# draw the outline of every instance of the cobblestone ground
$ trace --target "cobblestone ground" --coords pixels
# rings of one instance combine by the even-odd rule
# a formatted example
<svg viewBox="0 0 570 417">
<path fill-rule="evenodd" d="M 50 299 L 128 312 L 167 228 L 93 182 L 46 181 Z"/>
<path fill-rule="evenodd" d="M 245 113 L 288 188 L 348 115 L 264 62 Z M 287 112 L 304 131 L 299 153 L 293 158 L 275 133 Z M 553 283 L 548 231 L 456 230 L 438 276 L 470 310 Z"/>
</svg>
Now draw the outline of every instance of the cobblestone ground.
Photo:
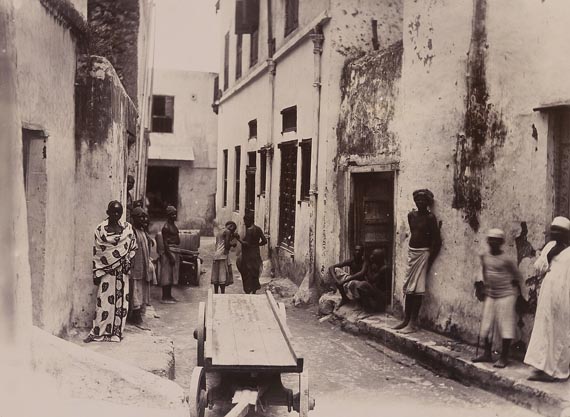
<svg viewBox="0 0 570 417">
<path fill-rule="evenodd" d="M 306 365 L 310 371 L 310 393 L 316 400 L 316 409 L 310 414 L 314 417 L 325 416 L 350 416 L 375 417 L 384 415 L 407 416 L 445 416 L 462 417 L 497 416 L 524 417 L 537 415 L 505 400 L 482 390 L 440 377 L 418 365 L 415 361 L 364 339 L 347 334 L 328 322 L 319 322 L 315 308 L 301 309 L 287 306 L 287 321 L 296 343 L 302 350 Z M 176 381 L 188 392 L 191 373 L 196 361 L 196 344 L 192 334 L 197 318 L 198 302 L 205 300 L 209 284 L 213 239 L 202 237 L 200 252 L 205 262 L 200 287 L 177 288 L 172 291 L 180 303 L 173 305 L 159 304 L 159 288 L 153 289 L 154 305 L 161 319 L 153 321 L 153 331 L 160 335 L 166 335 L 174 339 L 176 360 Z M 274 407 L 264 411 L 259 410 L 257 415 L 272 416 L 288 416 L 287 409 Z M 298 379 L 294 374 L 283 377 L 284 385 L 297 391 Z M 211 417 L 222 416 L 229 410 L 216 407 L 205 414 Z M 235 284 L 229 288 L 229 293 L 242 293 L 241 281 L 237 278 Z"/>
</svg>

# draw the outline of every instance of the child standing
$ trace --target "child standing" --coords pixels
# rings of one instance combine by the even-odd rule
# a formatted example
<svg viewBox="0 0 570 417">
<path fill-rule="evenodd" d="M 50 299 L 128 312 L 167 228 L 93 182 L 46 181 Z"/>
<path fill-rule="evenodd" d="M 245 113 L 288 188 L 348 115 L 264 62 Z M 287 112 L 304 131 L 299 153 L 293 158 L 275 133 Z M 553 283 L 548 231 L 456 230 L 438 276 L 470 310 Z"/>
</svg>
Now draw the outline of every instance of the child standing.
<svg viewBox="0 0 570 417">
<path fill-rule="evenodd" d="M 482 279 L 475 283 L 477 297 L 481 302 L 484 298 L 483 315 L 481 325 L 480 336 L 484 341 L 484 352 L 481 356 L 474 358 L 472 362 L 492 362 L 492 343 L 488 337 L 496 323 L 502 340 L 502 349 L 500 358 L 493 366 L 501 369 L 507 365 L 509 351 L 512 340 L 515 336 L 516 317 L 515 304 L 520 291 L 520 284 L 522 277 L 515 263 L 503 252 L 501 248 L 505 241 L 505 236 L 503 231 L 499 229 L 490 229 L 487 234 L 487 242 L 489 246 L 489 253 L 481 255 Z"/>
<path fill-rule="evenodd" d="M 215 293 L 217 294 L 219 290 L 223 295 L 225 292 L 225 287 L 233 283 L 233 276 L 230 263 L 229 262 L 229 253 L 231 248 L 237 245 L 231 241 L 235 238 L 239 238 L 239 236 L 235 234 L 237 227 L 236 223 L 232 221 L 228 221 L 225 225 L 225 227 L 216 237 L 216 246 L 212 268 L 211 282 L 214 286 Z"/>
</svg>

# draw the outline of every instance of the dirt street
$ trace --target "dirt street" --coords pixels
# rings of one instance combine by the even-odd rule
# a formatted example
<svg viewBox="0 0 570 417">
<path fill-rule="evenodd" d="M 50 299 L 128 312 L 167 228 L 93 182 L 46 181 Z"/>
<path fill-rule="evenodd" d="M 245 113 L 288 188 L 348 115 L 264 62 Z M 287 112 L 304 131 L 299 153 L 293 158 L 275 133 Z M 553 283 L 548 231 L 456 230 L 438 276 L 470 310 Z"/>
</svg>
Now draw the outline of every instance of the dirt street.
<svg viewBox="0 0 570 417">
<path fill-rule="evenodd" d="M 287 305 L 287 322 L 298 346 L 302 349 L 306 366 L 310 371 L 310 390 L 316 401 L 316 407 L 311 416 L 353 416 L 372 417 L 384 415 L 411 416 L 459 416 L 463 417 L 500 416 L 519 417 L 537 415 L 487 392 L 436 375 L 417 364 L 414 360 L 396 353 L 370 341 L 347 334 L 328 322 L 319 322 L 315 308 L 297 308 Z M 160 292 L 158 288 L 153 288 L 154 306 L 161 318 L 153 322 L 153 331 L 160 335 L 165 335 L 174 339 L 176 360 L 176 380 L 185 390 L 189 389 L 191 372 L 196 362 L 196 344 L 192 334 L 197 318 L 198 302 L 205 300 L 209 284 L 213 239 L 203 237 L 200 252 L 205 262 L 200 287 L 177 288 L 172 291 L 179 303 L 172 305 L 159 304 Z M 264 412 L 258 411 L 259 416 L 288 416 L 287 408 L 271 408 Z M 297 391 L 298 379 L 295 374 L 283 377 L 284 385 Z M 223 416 L 228 410 L 216 407 L 211 411 L 207 411 L 207 415 L 213 417 Z M 241 282 L 238 278 L 228 292 L 242 293 Z"/>
</svg>

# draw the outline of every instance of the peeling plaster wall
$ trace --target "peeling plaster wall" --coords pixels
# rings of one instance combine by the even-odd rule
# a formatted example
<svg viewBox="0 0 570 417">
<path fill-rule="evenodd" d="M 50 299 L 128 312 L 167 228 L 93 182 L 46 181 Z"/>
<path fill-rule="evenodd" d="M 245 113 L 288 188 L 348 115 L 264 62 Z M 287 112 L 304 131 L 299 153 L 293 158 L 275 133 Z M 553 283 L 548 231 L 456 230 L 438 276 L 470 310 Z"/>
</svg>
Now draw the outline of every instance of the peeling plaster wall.
<svg viewBox="0 0 570 417">
<path fill-rule="evenodd" d="M 95 298 L 97 287 L 92 284 L 92 258 L 93 232 L 96 226 L 106 218 L 105 210 L 109 201 L 118 200 L 126 205 L 127 145 L 126 127 L 136 122 L 136 111 L 133 103 L 128 96 L 111 64 L 105 58 L 93 56 L 84 56 L 79 59 L 76 82 L 76 126 L 75 149 L 77 157 L 77 166 L 75 172 L 75 179 L 79 193 L 89 190 L 89 199 L 78 198 L 72 206 L 75 214 L 75 269 L 72 275 L 73 279 L 72 293 L 69 298 L 73 305 L 72 322 L 75 327 L 91 327 L 95 306 Z"/>
<path fill-rule="evenodd" d="M 54 334 L 64 333 L 69 322 L 74 275 L 73 264 L 74 241 L 62 236 L 73 236 L 75 232 L 74 222 L 69 220 L 76 201 L 73 173 L 75 169 L 74 134 L 74 88 L 76 61 L 76 45 L 68 29 L 63 27 L 36 1 L 21 2 L 15 12 L 15 38 L 17 54 L 18 102 L 21 122 L 26 126 L 43 130 L 49 135 L 46 142 L 47 199 L 45 203 L 45 241 L 58 243 L 46 245 L 43 289 L 35 293 L 36 324 Z M 40 283 L 32 283 L 33 288 Z"/>
<path fill-rule="evenodd" d="M 473 284 L 478 268 L 477 254 L 485 250 L 484 232 L 491 227 L 501 227 L 507 234 L 506 252 L 520 263 L 521 272 L 528 278 L 536 250 L 544 245 L 545 231 L 552 217 L 552 167 L 547 164 L 552 155 L 548 138 L 548 119 L 547 114 L 531 110 L 541 104 L 570 98 L 570 83 L 562 71 L 570 65 L 569 58 L 559 53 L 570 38 L 564 21 L 565 5 L 556 2 L 477 0 L 444 1 L 436 0 L 421 2 L 406 0 L 404 10 L 404 52 L 400 99 L 404 110 L 394 121 L 400 142 L 401 161 L 398 186 L 396 255 L 397 259 L 395 299 L 401 303 L 409 232 L 406 217 L 413 204 L 411 194 L 414 189 L 428 187 L 434 192 L 436 201 L 433 211 L 442 223 L 443 247 L 428 280 L 428 293 L 422 309 L 422 319 L 433 329 L 472 341 L 476 340 L 482 307 L 473 296 Z M 525 321 L 522 337 L 527 341 L 531 326 L 530 315 Z"/>
<path fill-rule="evenodd" d="M 331 1 L 331 20 L 324 28 L 325 40 L 322 61 L 321 115 L 320 122 L 320 145 L 318 177 L 317 240 L 316 263 L 321 280 L 324 276 L 328 266 L 337 262 L 344 256 L 346 235 L 345 225 L 344 204 L 348 204 L 344 191 L 343 174 L 348 153 L 342 154 L 347 148 L 339 150 L 339 142 L 343 144 L 357 141 L 356 134 L 350 139 L 344 138 L 343 127 L 338 124 L 343 117 L 348 124 L 358 123 L 343 116 L 347 111 L 348 102 L 343 100 L 343 89 L 346 65 L 367 53 L 373 51 L 371 19 L 378 20 L 378 33 L 379 49 L 382 50 L 402 40 L 402 25 L 403 7 L 401 1 L 378 0 L 370 2 L 357 0 L 343 1 Z M 371 156 L 377 152 L 369 150 L 366 157 L 359 161 L 364 164 L 376 163 L 377 160 L 383 160 L 389 156 Z M 380 115 L 380 104 L 369 115 L 363 117 L 371 117 L 370 122 L 374 125 L 385 116 Z M 356 83 L 353 87 L 357 96 L 366 95 L 366 91 L 360 91 Z M 374 136 L 385 127 L 375 126 L 369 136 Z M 359 65 L 367 66 L 365 58 Z M 347 128 L 357 130 L 355 125 Z M 372 99 L 371 95 L 364 100 Z M 378 90 L 378 96 L 383 94 Z M 395 129 L 387 128 L 390 132 Z M 379 143 L 384 141 L 378 138 Z"/>
</svg>

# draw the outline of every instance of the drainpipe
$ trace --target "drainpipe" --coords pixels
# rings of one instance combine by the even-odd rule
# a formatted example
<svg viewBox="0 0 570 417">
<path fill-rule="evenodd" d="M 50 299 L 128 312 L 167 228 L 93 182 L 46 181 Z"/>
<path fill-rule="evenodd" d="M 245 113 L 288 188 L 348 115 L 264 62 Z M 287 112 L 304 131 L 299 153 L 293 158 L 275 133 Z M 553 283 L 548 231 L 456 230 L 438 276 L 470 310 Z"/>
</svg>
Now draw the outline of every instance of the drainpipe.
<svg viewBox="0 0 570 417">
<path fill-rule="evenodd" d="M 322 32 L 322 28 L 318 25 L 313 30 L 310 36 L 314 46 L 313 52 L 314 56 L 313 106 L 313 131 L 311 149 L 311 171 L 310 176 L 311 180 L 309 193 L 310 195 L 310 204 L 312 208 L 313 221 L 311 226 L 310 237 L 310 265 L 309 286 L 313 286 L 316 272 L 318 268 L 316 255 L 317 241 L 317 217 L 318 212 L 317 208 L 318 198 L 318 174 L 320 123 L 321 91 L 321 70 L 324 36 Z"/>
<path fill-rule="evenodd" d="M 266 143 L 265 148 L 266 168 L 265 212 L 264 225 L 268 240 L 268 247 L 269 257 L 271 258 L 272 245 L 271 232 L 271 195 L 272 173 L 273 149 L 274 110 L 275 94 L 275 78 L 276 66 L 273 58 L 273 38 L 272 15 L 272 0 L 267 0 L 267 12 L 268 36 L 267 40 L 268 50 L 268 57 L 267 61 L 268 67 L 268 74 L 269 86 Z"/>
</svg>

